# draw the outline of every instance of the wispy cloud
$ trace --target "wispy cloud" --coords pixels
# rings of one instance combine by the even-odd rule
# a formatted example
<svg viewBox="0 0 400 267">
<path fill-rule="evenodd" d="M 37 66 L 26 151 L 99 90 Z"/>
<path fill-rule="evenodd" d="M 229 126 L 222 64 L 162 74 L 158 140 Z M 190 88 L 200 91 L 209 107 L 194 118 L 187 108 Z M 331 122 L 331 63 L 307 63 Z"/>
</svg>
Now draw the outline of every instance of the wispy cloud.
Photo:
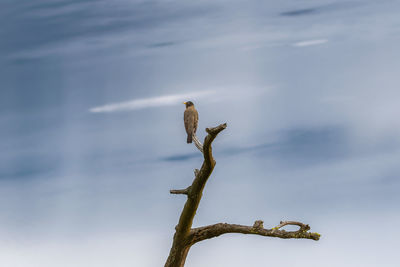
<svg viewBox="0 0 400 267">
<path fill-rule="evenodd" d="M 317 39 L 313 40 L 309 40 L 297 42 L 293 44 L 293 46 L 300 47 L 310 46 L 315 45 L 320 45 L 328 42 L 328 40 L 326 39 Z"/>
<path fill-rule="evenodd" d="M 162 96 L 150 98 L 136 99 L 129 101 L 108 104 L 101 106 L 90 108 L 89 111 L 93 113 L 105 113 L 123 111 L 134 110 L 152 107 L 167 106 L 174 105 L 186 100 L 197 98 L 201 98 L 204 97 L 209 96 L 215 93 L 215 91 L 208 90 L 206 91 L 198 91 L 189 93 L 169 95 Z"/>
<path fill-rule="evenodd" d="M 309 8 L 305 9 L 301 9 L 284 12 L 283 12 L 279 15 L 284 16 L 298 16 L 311 14 L 316 12 L 318 10 L 315 8 Z"/>
</svg>

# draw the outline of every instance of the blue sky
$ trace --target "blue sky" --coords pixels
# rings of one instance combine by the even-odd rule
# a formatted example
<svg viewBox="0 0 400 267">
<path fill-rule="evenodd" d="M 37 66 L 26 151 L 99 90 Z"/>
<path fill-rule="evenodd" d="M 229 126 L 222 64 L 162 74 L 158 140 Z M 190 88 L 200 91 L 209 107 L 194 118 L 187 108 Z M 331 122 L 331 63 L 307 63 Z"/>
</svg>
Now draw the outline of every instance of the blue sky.
<svg viewBox="0 0 400 267">
<path fill-rule="evenodd" d="M 312 230 L 322 234 L 321 241 L 285 240 L 239 235 L 228 235 L 194 245 L 188 257 L 187 266 L 364 266 L 399 266 L 397 251 L 400 238 L 398 205 L 400 185 L 400 111 L 399 104 L 400 34 L 399 3 L 393 0 L 373 1 L 199 1 L 192 3 L 185 1 L 88 0 L 84 1 L 41 0 L 33 1 L 3 0 L 0 5 L 0 149 L 0 265 L 18 267 L 83 266 L 163 266 L 170 248 L 174 229 L 185 200 L 182 196 L 169 195 L 169 189 L 187 187 L 193 179 L 193 169 L 201 166 L 201 156 L 194 146 L 187 145 L 183 123 L 183 100 L 192 100 L 200 113 L 198 137 L 205 138 L 204 128 L 227 122 L 229 127 L 215 140 L 214 151 L 217 165 L 208 183 L 194 222 L 195 226 L 224 222 L 252 225 L 255 220 L 263 219 L 265 227 L 274 227 L 281 220 L 298 220 L 311 225 Z"/>
</svg>

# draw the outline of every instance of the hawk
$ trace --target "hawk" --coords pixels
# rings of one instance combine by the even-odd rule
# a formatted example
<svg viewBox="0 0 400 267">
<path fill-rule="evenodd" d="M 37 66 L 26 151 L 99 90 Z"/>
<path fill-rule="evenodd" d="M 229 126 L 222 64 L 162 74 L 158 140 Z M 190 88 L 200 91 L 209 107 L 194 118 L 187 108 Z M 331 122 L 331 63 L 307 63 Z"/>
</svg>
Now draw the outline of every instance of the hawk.
<svg viewBox="0 0 400 267">
<path fill-rule="evenodd" d="M 189 101 L 182 103 L 186 105 L 186 108 L 184 112 L 184 123 L 187 134 L 187 143 L 192 143 L 192 139 L 196 132 L 198 124 L 198 113 L 194 106 L 194 104 L 190 101 Z"/>
</svg>

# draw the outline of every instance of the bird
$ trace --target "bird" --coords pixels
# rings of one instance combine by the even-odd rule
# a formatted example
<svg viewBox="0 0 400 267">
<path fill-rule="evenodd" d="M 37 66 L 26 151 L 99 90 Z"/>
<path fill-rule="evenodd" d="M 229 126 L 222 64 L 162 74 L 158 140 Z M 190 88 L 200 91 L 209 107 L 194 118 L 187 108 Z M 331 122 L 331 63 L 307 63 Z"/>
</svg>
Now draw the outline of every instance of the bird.
<svg viewBox="0 0 400 267">
<path fill-rule="evenodd" d="M 186 108 L 184 112 L 184 123 L 187 134 L 187 143 L 192 143 L 192 139 L 196 132 L 198 124 L 198 113 L 194 106 L 193 102 L 189 101 L 185 102 L 182 103 L 186 105 Z"/>
</svg>

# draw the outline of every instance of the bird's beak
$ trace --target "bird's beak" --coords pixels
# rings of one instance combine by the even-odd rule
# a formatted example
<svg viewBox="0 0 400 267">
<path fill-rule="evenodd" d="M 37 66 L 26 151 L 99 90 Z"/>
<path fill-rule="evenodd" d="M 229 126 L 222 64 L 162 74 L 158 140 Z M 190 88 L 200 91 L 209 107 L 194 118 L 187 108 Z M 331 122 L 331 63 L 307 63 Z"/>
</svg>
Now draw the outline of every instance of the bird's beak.
<svg viewBox="0 0 400 267">
<path fill-rule="evenodd" d="M 186 104 L 188 102 L 183 102 L 183 104 Z"/>
</svg>

